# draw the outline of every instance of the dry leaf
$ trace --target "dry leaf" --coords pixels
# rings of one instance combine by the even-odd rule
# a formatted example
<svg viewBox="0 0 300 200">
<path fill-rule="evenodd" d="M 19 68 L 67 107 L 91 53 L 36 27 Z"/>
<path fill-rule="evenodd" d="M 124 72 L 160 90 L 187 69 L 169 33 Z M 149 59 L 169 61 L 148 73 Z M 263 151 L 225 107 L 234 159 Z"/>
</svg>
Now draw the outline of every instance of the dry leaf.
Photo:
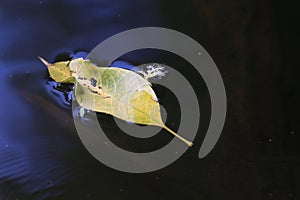
<svg viewBox="0 0 300 200">
<path fill-rule="evenodd" d="M 166 127 L 161 118 L 160 107 L 155 93 L 151 87 L 151 84 L 144 78 L 132 71 L 120 68 L 104 67 L 97 67 L 88 60 L 83 60 L 81 57 L 70 62 L 59 62 L 52 64 L 50 64 L 40 57 L 42 61 L 48 68 L 51 77 L 58 82 L 71 82 L 75 83 L 75 97 L 78 103 L 84 108 L 98 112 L 101 112 L 109 114 L 126 121 L 140 124 L 160 126 L 165 129 L 184 142 L 189 146 L 192 146 L 192 143 Z"/>
</svg>

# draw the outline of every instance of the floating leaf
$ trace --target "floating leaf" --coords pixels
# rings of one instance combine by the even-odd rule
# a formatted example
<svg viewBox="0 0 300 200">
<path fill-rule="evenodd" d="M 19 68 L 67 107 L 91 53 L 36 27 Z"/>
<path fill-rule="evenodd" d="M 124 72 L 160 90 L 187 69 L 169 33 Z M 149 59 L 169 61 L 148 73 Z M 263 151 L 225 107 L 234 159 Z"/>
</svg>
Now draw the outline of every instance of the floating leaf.
<svg viewBox="0 0 300 200">
<path fill-rule="evenodd" d="M 58 63 L 52 64 L 48 63 L 47 61 L 40 57 L 39 58 L 47 67 L 51 78 L 55 80 L 56 82 L 67 83 L 75 83 L 75 79 L 72 75 L 72 74 L 68 65 L 68 61 L 56 62 Z"/>
<path fill-rule="evenodd" d="M 86 109 L 109 114 L 126 121 L 146 125 L 153 125 L 162 127 L 187 144 L 192 147 L 192 143 L 182 137 L 167 127 L 162 121 L 160 113 L 160 107 L 156 95 L 151 87 L 151 84 L 144 78 L 132 71 L 120 68 L 104 67 L 97 67 L 88 60 L 84 60 L 80 58 L 73 60 L 69 63 L 65 62 L 60 62 L 53 64 L 47 63 L 44 59 L 40 58 L 44 64 L 46 64 L 49 70 L 50 75 L 55 81 L 62 82 L 70 82 L 75 80 L 75 97 L 80 105 Z"/>
</svg>

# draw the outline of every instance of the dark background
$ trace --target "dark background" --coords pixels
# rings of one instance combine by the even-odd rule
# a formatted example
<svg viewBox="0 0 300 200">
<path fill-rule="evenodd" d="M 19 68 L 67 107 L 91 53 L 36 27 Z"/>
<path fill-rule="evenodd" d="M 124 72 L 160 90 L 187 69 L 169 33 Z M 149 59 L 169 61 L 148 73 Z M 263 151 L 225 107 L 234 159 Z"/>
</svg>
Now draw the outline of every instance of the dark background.
<svg viewBox="0 0 300 200">
<path fill-rule="evenodd" d="M 0 87 L 1 91 L 0 136 L 0 200 L 45 199 L 220 199 L 254 200 L 265 199 L 300 199 L 300 189 L 299 112 L 298 99 L 299 87 L 296 70 L 299 65 L 298 47 L 299 41 L 299 12 L 296 3 L 280 1 L 260 0 L 227 1 L 215 0 L 188 0 L 178 1 L 164 0 L 116 1 L 73 1 L 69 0 L 61 1 L 22 1 L 0 0 Z M 129 174 L 113 170 L 98 162 L 86 151 L 77 134 L 73 123 L 68 93 L 48 78 L 48 73 L 37 59 L 39 55 L 53 61 L 59 56 L 81 51 L 88 52 L 106 38 L 125 30 L 145 26 L 159 26 L 177 30 L 195 39 L 207 50 L 217 65 L 223 78 L 227 93 L 228 107 L 226 123 L 220 139 L 212 152 L 203 159 L 199 159 L 197 154 L 204 135 L 200 133 L 194 142 L 195 146 L 191 148 L 178 160 L 166 168 L 146 174 Z M 151 59 L 173 63 L 157 53 L 149 56 L 145 53 L 129 60 L 135 64 L 140 64 Z"/>
</svg>

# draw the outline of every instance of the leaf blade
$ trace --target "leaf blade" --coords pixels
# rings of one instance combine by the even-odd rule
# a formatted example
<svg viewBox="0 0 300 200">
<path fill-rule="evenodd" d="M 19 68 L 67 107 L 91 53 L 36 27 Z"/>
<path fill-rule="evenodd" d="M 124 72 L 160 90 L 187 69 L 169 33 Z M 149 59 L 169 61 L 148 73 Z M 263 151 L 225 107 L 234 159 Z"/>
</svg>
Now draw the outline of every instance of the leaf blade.
<svg viewBox="0 0 300 200">
<path fill-rule="evenodd" d="M 68 62 L 59 62 L 52 64 L 39 57 L 42 62 L 46 65 L 52 78 L 58 82 L 70 82 L 75 83 L 75 96 L 79 105 L 87 109 L 112 115 L 123 120 L 139 124 L 159 126 L 163 128 L 185 143 L 189 146 L 193 146 L 193 143 L 174 132 L 163 123 L 160 113 L 160 107 L 155 93 L 151 87 L 151 83 L 136 73 L 126 69 L 107 67 L 97 67 L 88 60 L 83 60 L 82 58 L 76 59 L 71 61 L 68 66 Z"/>
</svg>

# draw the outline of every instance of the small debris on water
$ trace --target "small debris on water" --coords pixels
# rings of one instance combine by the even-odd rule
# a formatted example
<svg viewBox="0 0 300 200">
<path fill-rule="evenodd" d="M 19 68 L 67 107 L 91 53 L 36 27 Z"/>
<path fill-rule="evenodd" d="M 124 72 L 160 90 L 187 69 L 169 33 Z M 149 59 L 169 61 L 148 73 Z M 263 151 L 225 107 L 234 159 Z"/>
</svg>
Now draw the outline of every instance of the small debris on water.
<svg viewBox="0 0 300 200">
<path fill-rule="evenodd" d="M 267 194 L 270 196 L 271 198 L 273 195 L 271 192 Z"/>
<path fill-rule="evenodd" d="M 82 107 L 81 106 L 79 113 L 80 117 L 83 118 L 85 114 L 85 109 Z"/>
</svg>

